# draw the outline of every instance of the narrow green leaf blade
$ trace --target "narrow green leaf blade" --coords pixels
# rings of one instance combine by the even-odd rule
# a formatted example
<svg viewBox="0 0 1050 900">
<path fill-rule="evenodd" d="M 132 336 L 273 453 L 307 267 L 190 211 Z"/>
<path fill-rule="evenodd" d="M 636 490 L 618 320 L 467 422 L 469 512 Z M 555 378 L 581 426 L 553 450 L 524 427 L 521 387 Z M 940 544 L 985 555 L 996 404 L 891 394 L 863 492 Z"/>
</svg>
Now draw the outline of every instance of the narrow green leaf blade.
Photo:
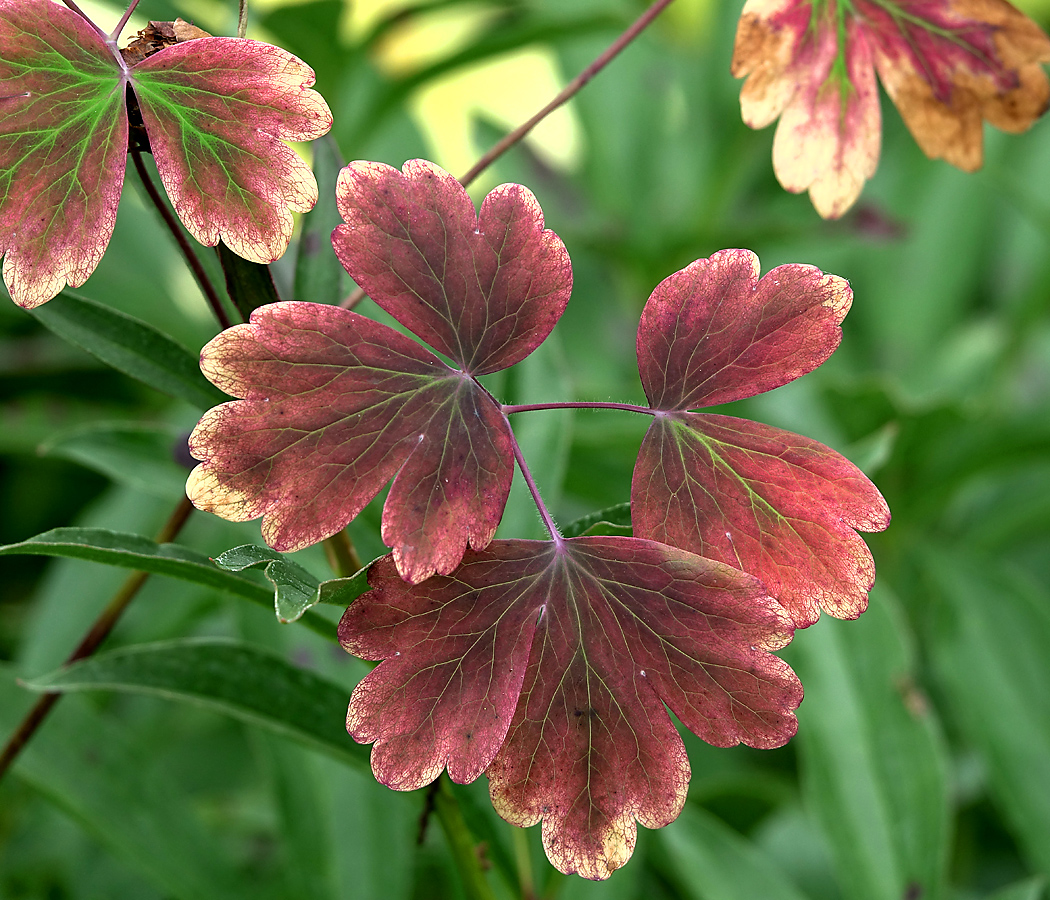
<svg viewBox="0 0 1050 900">
<path fill-rule="evenodd" d="M 216 833 L 207 833 L 184 792 L 168 779 L 151 777 L 141 757 L 141 746 L 130 739 L 127 729 L 74 698 L 59 705 L 49 718 L 45 729 L 24 749 L 12 773 L 67 813 L 156 887 L 159 896 L 182 900 L 247 900 L 249 893 L 236 867 L 222 852 Z M 15 686 L 14 673 L 7 665 L 0 667 L 0 733 L 7 735 L 14 729 L 32 697 Z"/>
<path fill-rule="evenodd" d="M 301 232 L 296 260 L 293 300 L 335 304 L 347 295 L 351 282 L 344 268 L 332 250 L 331 237 L 332 231 L 343 222 L 336 205 L 335 189 L 339 171 L 344 164 L 341 154 L 333 138 L 326 136 L 313 143 L 313 169 L 319 188 L 319 200 L 311 211 L 303 215 Z"/>
<path fill-rule="evenodd" d="M 799 712 L 799 738 L 804 796 L 824 830 L 845 896 L 859 900 L 894 900 L 918 890 L 925 899 L 942 897 L 945 886 L 949 833 L 947 762 L 939 731 L 915 683 L 905 624 L 888 591 L 875 589 L 868 611 L 856 622 L 841 622 L 827 617 L 799 636 L 786 654 L 806 686 L 806 699 Z"/>
<path fill-rule="evenodd" d="M 175 461 L 174 452 L 180 437 L 185 447 L 185 436 L 174 426 L 147 425 L 133 422 L 95 422 L 56 434 L 38 449 L 41 454 L 61 457 L 74 461 L 106 476 L 116 483 L 124 484 L 154 496 L 177 499 L 184 495 L 188 471 Z"/>
<path fill-rule="evenodd" d="M 205 379 L 194 356 L 170 338 L 146 323 L 96 302 L 66 292 L 31 313 L 46 327 L 60 337 L 81 347 L 106 364 L 168 395 L 182 399 L 200 409 L 207 409 L 230 399 Z"/>
<path fill-rule="evenodd" d="M 977 560 L 961 553 L 931 554 L 928 567 L 939 590 L 946 620 L 932 649 L 935 669 L 965 738 L 980 751 L 986 765 L 992 793 L 1003 816 L 1034 866 L 1050 873 L 1050 793 L 1044 787 L 1050 783 L 1050 697 L 1038 686 L 1050 684 L 1050 602 L 1045 586 L 1026 580 L 991 558 Z"/>
<path fill-rule="evenodd" d="M 160 696 L 205 707 L 286 736 L 368 770 L 370 749 L 354 742 L 343 728 L 350 691 L 255 646 L 219 639 L 190 638 L 144 644 L 100 654 L 25 683 L 32 690 L 61 692 L 103 690 Z"/>
<path fill-rule="evenodd" d="M 79 527 L 61 527 L 40 534 L 19 543 L 0 546 L 0 555 L 39 555 L 82 559 L 164 575 L 208 586 L 268 605 L 272 596 L 266 588 L 248 579 L 216 567 L 206 555 L 179 544 L 159 544 L 143 536 L 101 528 Z"/>
<path fill-rule="evenodd" d="M 670 865 L 669 874 L 679 888 L 681 898 L 700 900 L 806 900 L 804 896 L 760 849 L 709 813 L 688 803 L 678 820 L 660 833 L 660 838 Z"/>
<path fill-rule="evenodd" d="M 561 529 L 565 538 L 587 535 L 619 535 L 632 536 L 631 509 L 631 502 L 624 502 L 595 512 L 582 517 L 570 523 Z"/>
</svg>

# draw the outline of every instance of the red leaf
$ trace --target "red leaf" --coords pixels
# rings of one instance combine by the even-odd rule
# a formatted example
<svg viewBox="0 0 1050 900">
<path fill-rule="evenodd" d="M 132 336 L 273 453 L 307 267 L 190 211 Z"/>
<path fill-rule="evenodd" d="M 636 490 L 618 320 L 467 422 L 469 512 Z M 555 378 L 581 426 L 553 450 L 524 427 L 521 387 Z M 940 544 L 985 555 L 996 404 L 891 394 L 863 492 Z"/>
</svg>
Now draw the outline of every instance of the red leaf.
<svg viewBox="0 0 1050 900">
<path fill-rule="evenodd" d="M 134 66 L 131 79 L 161 178 L 181 220 L 198 242 L 211 247 L 221 240 L 241 257 L 261 263 L 272 263 L 286 251 L 293 229 L 292 211 L 307 212 L 317 201 L 317 185 L 310 168 L 284 141 L 308 141 L 322 136 L 331 128 L 332 118 L 325 101 L 313 90 L 314 72 L 289 52 L 261 42 L 234 38 L 206 37 L 170 46 Z"/>
<path fill-rule="evenodd" d="M 889 525 L 889 511 L 879 492 L 858 469 L 834 451 L 814 441 L 764 425 L 718 416 L 690 414 L 690 408 L 744 398 L 788 383 L 824 362 L 840 341 L 840 323 L 850 305 L 852 294 L 846 281 L 803 265 L 780 266 L 758 280 L 758 260 L 750 251 L 728 250 L 699 261 L 662 282 L 644 309 L 637 340 L 641 377 L 652 408 L 659 411 L 641 447 L 632 482 L 632 517 L 635 536 L 666 542 L 745 570 L 759 578 L 791 614 L 798 628 L 813 624 L 822 608 L 836 617 L 855 618 L 865 609 L 875 570 L 869 551 L 854 530 L 880 531 Z"/>
<path fill-rule="evenodd" d="M 684 409 L 720 404 L 753 396 L 783 385 L 816 368 L 830 356 L 841 340 L 840 325 L 852 303 L 852 292 L 846 280 L 806 265 L 781 265 L 759 280 L 759 258 L 750 250 L 722 250 L 669 276 L 654 290 L 642 313 L 637 338 L 637 353 L 642 384 L 653 409 Z"/>
<path fill-rule="evenodd" d="M 0 0 L 0 254 L 6 254 L 2 275 L 14 301 L 25 308 L 33 308 L 56 296 L 66 284 L 82 286 L 100 261 L 113 230 L 124 175 L 128 133 L 122 74 L 115 58 L 99 34 L 81 16 L 48 0 Z"/>
<path fill-rule="evenodd" d="M 762 424 L 724 416 L 678 413 L 657 419 L 644 439 L 632 482 L 632 516 L 636 534 L 678 546 L 737 567 L 756 576 L 786 608 L 799 628 L 816 622 L 821 607 L 838 618 L 855 618 L 863 612 L 876 574 L 870 551 L 854 529 L 877 532 L 888 526 L 889 512 L 880 494 L 859 469 L 835 451 L 815 441 Z"/>
<path fill-rule="evenodd" d="M 190 439 L 191 452 L 204 462 L 191 474 L 186 491 L 196 506 L 237 522 L 263 516 L 263 538 L 282 552 L 303 548 L 343 529 L 395 474 L 384 509 L 382 533 L 404 578 L 416 582 L 436 572 L 450 573 L 459 562 L 466 544 L 481 549 L 491 540 L 506 501 L 512 474 L 511 434 L 499 408 L 477 385 L 409 338 L 357 314 L 331 306 L 290 302 L 265 306 L 252 313 L 251 324 L 235 326 L 216 337 L 202 351 L 202 370 L 219 388 L 241 398 L 205 413 Z"/>
<path fill-rule="evenodd" d="M 256 41 L 206 37 L 167 47 L 131 67 L 82 16 L 49 0 L 0 0 L 0 252 L 6 255 L 2 274 L 15 302 L 31 308 L 49 300 L 66 285 L 83 285 L 99 262 L 111 237 L 123 181 L 128 140 L 126 86 L 133 86 L 162 179 L 184 224 L 202 243 L 215 244 L 221 238 L 238 254 L 263 263 L 273 261 L 286 250 L 292 231 L 292 211 L 306 211 L 316 202 L 317 188 L 311 171 L 283 141 L 313 139 L 328 131 L 332 118 L 322 98 L 310 89 L 314 73 L 292 54 Z"/>
<path fill-rule="evenodd" d="M 333 248 L 350 275 L 382 307 L 422 339 L 476 376 L 508 367 L 528 356 L 548 335 L 567 305 L 572 285 L 571 262 L 559 237 L 543 227 L 543 215 L 532 193 L 519 184 L 505 184 L 493 190 L 485 199 L 478 215 L 460 182 L 425 159 L 406 162 L 402 172 L 379 162 L 354 162 L 341 172 L 337 186 L 337 204 L 346 223 L 333 231 Z"/>
<path fill-rule="evenodd" d="M 384 559 L 369 572 L 372 590 L 349 607 L 340 625 L 340 638 L 348 652 L 383 661 L 353 692 L 347 727 L 356 740 L 375 743 L 372 767 L 378 780 L 405 791 L 425 785 L 447 767 L 454 781 L 470 781 L 487 768 L 494 806 L 507 821 L 528 826 L 543 819 L 543 839 L 549 858 L 560 870 L 602 879 L 627 861 L 634 847 L 637 822 L 654 829 L 673 821 L 684 803 L 690 770 L 683 745 L 664 707 L 665 703 L 694 732 L 717 746 L 779 747 L 794 734 L 802 687 L 786 664 L 769 653 L 791 640 L 792 623 L 753 577 L 675 548 L 635 538 L 587 537 L 562 542 L 494 541 L 485 552 L 468 553 L 456 574 L 408 587 Z"/>
</svg>

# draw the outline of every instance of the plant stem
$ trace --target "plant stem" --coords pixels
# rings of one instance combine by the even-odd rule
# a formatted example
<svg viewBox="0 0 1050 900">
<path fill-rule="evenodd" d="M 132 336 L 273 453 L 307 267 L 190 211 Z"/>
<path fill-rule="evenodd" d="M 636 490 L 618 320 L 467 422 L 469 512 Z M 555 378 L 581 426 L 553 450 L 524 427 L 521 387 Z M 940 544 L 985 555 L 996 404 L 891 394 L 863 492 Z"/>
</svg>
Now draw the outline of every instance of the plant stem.
<svg viewBox="0 0 1050 900">
<path fill-rule="evenodd" d="M 520 446 L 510 426 L 509 421 L 505 418 L 512 441 L 512 447 L 515 459 L 536 505 L 544 524 L 554 543 L 559 545 L 564 540 L 539 492 L 538 486 L 535 481 L 527 464 Z"/>
<path fill-rule="evenodd" d="M 627 403 L 604 402 L 574 401 L 572 402 L 557 402 L 514 405 L 501 405 L 502 413 L 509 414 L 539 410 L 555 410 L 572 408 L 587 409 L 612 409 L 640 413 L 653 416 L 657 415 L 659 410 Z"/>
<path fill-rule="evenodd" d="M 348 577 L 359 571 L 362 567 L 362 562 L 345 528 L 323 541 L 323 545 L 327 561 L 335 574 L 339 577 Z"/>
<path fill-rule="evenodd" d="M 66 665 L 93 654 L 110 633 L 127 607 L 137 594 L 149 576 L 146 572 L 133 572 L 118 590 L 66 661 Z M 38 729 L 62 694 L 58 693 L 45 693 L 39 698 L 8 741 L 0 755 L 0 780 Z M 185 496 L 155 538 L 157 543 L 169 543 L 176 537 L 195 508 Z"/>
<path fill-rule="evenodd" d="M 130 18 L 138 4 L 140 0 L 131 0 L 128 7 L 125 11 L 114 30 L 109 36 L 109 41 L 116 42 L 119 38 L 121 32 Z"/>
<path fill-rule="evenodd" d="M 434 809 L 450 847 L 455 865 L 460 875 L 465 893 L 469 900 L 495 900 L 494 894 L 483 872 L 474 839 L 467 827 L 458 803 L 448 781 L 447 776 L 443 774 L 440 778 L 439 786 L 434 797 Z"/>
<path fill-rule="evenodd" d="M 169 209 L 150 177 L 138 148 L 132 147 L 129 151 L 138 174 L 148 195 L 175 239 L 202 292 L 208 301 L 223 330 L 231 327 L 231 322 L 216 291 L 183 232 L 181 225 Z"/>
<path fill-rule="evenodd" d="M 239 0 L 238 22 L 237 33 L 237 38 L 245 38 L 247 27 L 247 0 Z"/>
<path fill-rule="evenodd" d="M 522 125 L 502 139 L 489 151 L 459 180 L 466 187 L 509 149 L 521 140 L 547 116 L 564 104 L 576 94 L 606 66 L 648 26 L 674 0 L 655 0 L 646 11 L 560 93 L 549 103 Z"/>
<path fill-rule="evenodd" d="M 549 103 L 517 129 L 506 136 L 478 160 L 470 170 L 459 179 L 464 188 L 468 186 L 503 154 L 526 136 L 545 118 L 567 102 L 603 69 L 655 19 L 674 0 L 655 0 L 655 2 L 598 57 Z M 341 308 L 352 309 L 366 296 L 366 292 L 359 287 L 338 304 Z"/>
<path fill-rule="evenodd" d="M 524 829 L 510 824 L 516 863 L 518 871 L 521 900 L 536 900 L 535 885 L 527 835 Z"/>
</svg>

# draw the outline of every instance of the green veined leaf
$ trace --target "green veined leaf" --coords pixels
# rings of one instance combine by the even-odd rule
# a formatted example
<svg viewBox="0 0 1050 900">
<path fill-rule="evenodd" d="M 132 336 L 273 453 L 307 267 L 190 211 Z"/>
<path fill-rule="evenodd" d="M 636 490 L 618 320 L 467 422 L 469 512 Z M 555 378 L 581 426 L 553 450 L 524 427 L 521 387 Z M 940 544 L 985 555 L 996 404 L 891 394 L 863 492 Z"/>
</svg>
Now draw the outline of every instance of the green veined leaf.
<svg viewBox="0 0 1050 900">
<path fill-rule="evenodd" d="M 104 690 L 160 696 L 205 707 L 286 736 L 363 768 L 368 769 L 369 749 L 354 742 L 343 728 L 350 688 L 339 686 L 256 646 L 219 639 L 190 638 L 145 644 L 99 654 L 25 683 L 31 690 L 60 692 Z"/>
<path fill-rule="evenodd" d="M 208 382 L 201 373 L 197 359 L 173 340 L 146 323 L 96 302 L 65 292 L 43 306 L 33 310 L 31 314 L 58 336 L 81 347 L 106 364 L 168 395 L 182 399 L 200 409 L 206 409 L 226 401 L 228 397 Z"/>
<path fill-rule="evenodd" d="M 83 559 L 172 577 L 215 588 L 244 598 L 268 608 L 273 601 L 273 594 L 269 589 L 235 573 L 218 568 L 206 555 L 179 544 L 158 544 L 146 537 L 101 528 L 64 527 L 51 530 L 16 544 L 0 546 L 0 555 L 28 554 Z M 304 624 L 330 639 L 334 639 L 334 626 L 321 617 L 314 614 L 304 619 Z"/>
<path fill-rule="evenodd" d="M 632 536 L 631 515 L 631 506 L 629 502 L 624 502 L 595 512 L 576 520 L 562 528 L 563 536 L 568 538 L 586 535 L 619 535 Z"/>
<path fill-rule="evenodd" d="M 296 621 L 310 608 L 320 603 L 326 603 L 344 608 L 368 590 L 367 574 L 371 563 L 364 566 L 352 576 L 322 582 L 301 566 L 284 555 L 265 547 L 254 545 L 242 545 L 224 552 L 214 559 L 215 564 L 228 571 L 237 572 L 256 567 L 263 567 L 265 577 L 275 586 L 275 610 L 281 623 Z"/>
</svg>

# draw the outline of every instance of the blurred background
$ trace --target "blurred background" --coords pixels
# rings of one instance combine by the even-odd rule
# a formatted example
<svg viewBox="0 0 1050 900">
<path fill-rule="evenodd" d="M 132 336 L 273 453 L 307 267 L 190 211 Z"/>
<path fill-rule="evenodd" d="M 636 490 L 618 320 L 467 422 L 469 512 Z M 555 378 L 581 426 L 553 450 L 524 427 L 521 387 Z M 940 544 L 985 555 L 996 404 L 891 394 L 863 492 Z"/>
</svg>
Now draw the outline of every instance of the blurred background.
<svg viewBox="0 0 1050 900">
<path fill-rule="evenodd" d="M 1050 870 L 1050 121 L 1019 137 L 987 130 L 985 168 L 970 176 L 923 157 L 885 97 L 882 162 L 856 207 L 839 222 L 821 221 L 806 198 L 781 191 L 769 163 L 773 133 L 743 126 L 729 63 L 741 1 L 677 0 L 632 47 L 471 188 L 475 200 L 504 180 L 529 185 L 572 256 L 576 284 L 568 310 L 549 341 L 492 386 L 507 403 L 580 399 L 643 402 L 633 351 L 638 315 L 653 286 L 675 270 L 725 247 L 750 247 L 768 268 L 802 261 L 850 279 L 856 296 L 839 351 L 814 374 L 730 410 L 822 440 L 858 463 L 883 491 L 895 516 L 887 533 L 869 537 L 879 573 L 869 610 L 856 623 L 820 619 L 783 653 L 806 685 L 798 737 L 780 751 L 715 750 L 686 735 L 694 776 L 682 819 L 657 833 L 641 830 L 634 858 L 605 884 L 557 875 L 544 860 L 537 829 L 517 831 L 492 813 L 483 779 L 458 795 L 498 897 L 873 900 L 1039 900 Z M 0 789 L 0 898 L 63 900 L 193 898 L 453 898 L 463 895 L 441 830 L 421 826 L 425 797 L 390 793 L 367 773 L 215 712 L 162 699 L 94 692 L 65 698 Z M 492 144 L 548 101 L 646 7 L 633 0 L 252 1 L 249 35 L 276 43 L 308 61 L 335 116 L 332 144 L 314 152 L 400 164 L 425 156 L 459 176 Z M 153 535 L 181 493 L 186 471 L 173 453 L 200 413 L 107 368 L 47 330 L 37 318 L 4 301 L 0 322 L 0 545 L 70 522 Z M 13 681 L 56 669 L 127 573 L 95 563 L 0 557 L 0 732 L 5 739 L 33 698 Z M 609 410 L 522 414 L 513 423 L 544 494 L 561 523 L 629 499 L 632 465 L 648 420 Z M 79 293 L 149 322 L 195 353 L 217 330 L 190 274 L 129 173 L 113 240 L 100 267 Z M 259 608 L 199 587 L 152 577 L 110 640 L 111 647 L 192 635 L 234 637 L 263 647 L 350 690 L 366 669 L 332 644 Z M 217 35 L 236 32 L 236 2 L 143 0 L 126 36 L 149 20 L 187 19 Z M 196 515 L 180 540 L 212 556 L 239 543 L 260 543 L 257 522 L 239 526 Z M 353 288 L 333 258 L 325 296 L 296 296 L 295 246 L 273 269 L 282 298 L 336 302 Z M 542 537 L 535 509 L 517 484 L 500 534 Z M 381 553 L 376 503 L 350 529 L 364 559 Z M 103 3 L 82 4 L 107 31 L 121 11 Z M 316 547 L 296 557 L 320 578 L 332 577 Z M 1046 28 L 1050 1 L 1020 4 Z M 331 195 L 335 167 L 318 168 L 323 197 Z M 216 272 L 213 250 L 200 256 Z"/>
</svg>

